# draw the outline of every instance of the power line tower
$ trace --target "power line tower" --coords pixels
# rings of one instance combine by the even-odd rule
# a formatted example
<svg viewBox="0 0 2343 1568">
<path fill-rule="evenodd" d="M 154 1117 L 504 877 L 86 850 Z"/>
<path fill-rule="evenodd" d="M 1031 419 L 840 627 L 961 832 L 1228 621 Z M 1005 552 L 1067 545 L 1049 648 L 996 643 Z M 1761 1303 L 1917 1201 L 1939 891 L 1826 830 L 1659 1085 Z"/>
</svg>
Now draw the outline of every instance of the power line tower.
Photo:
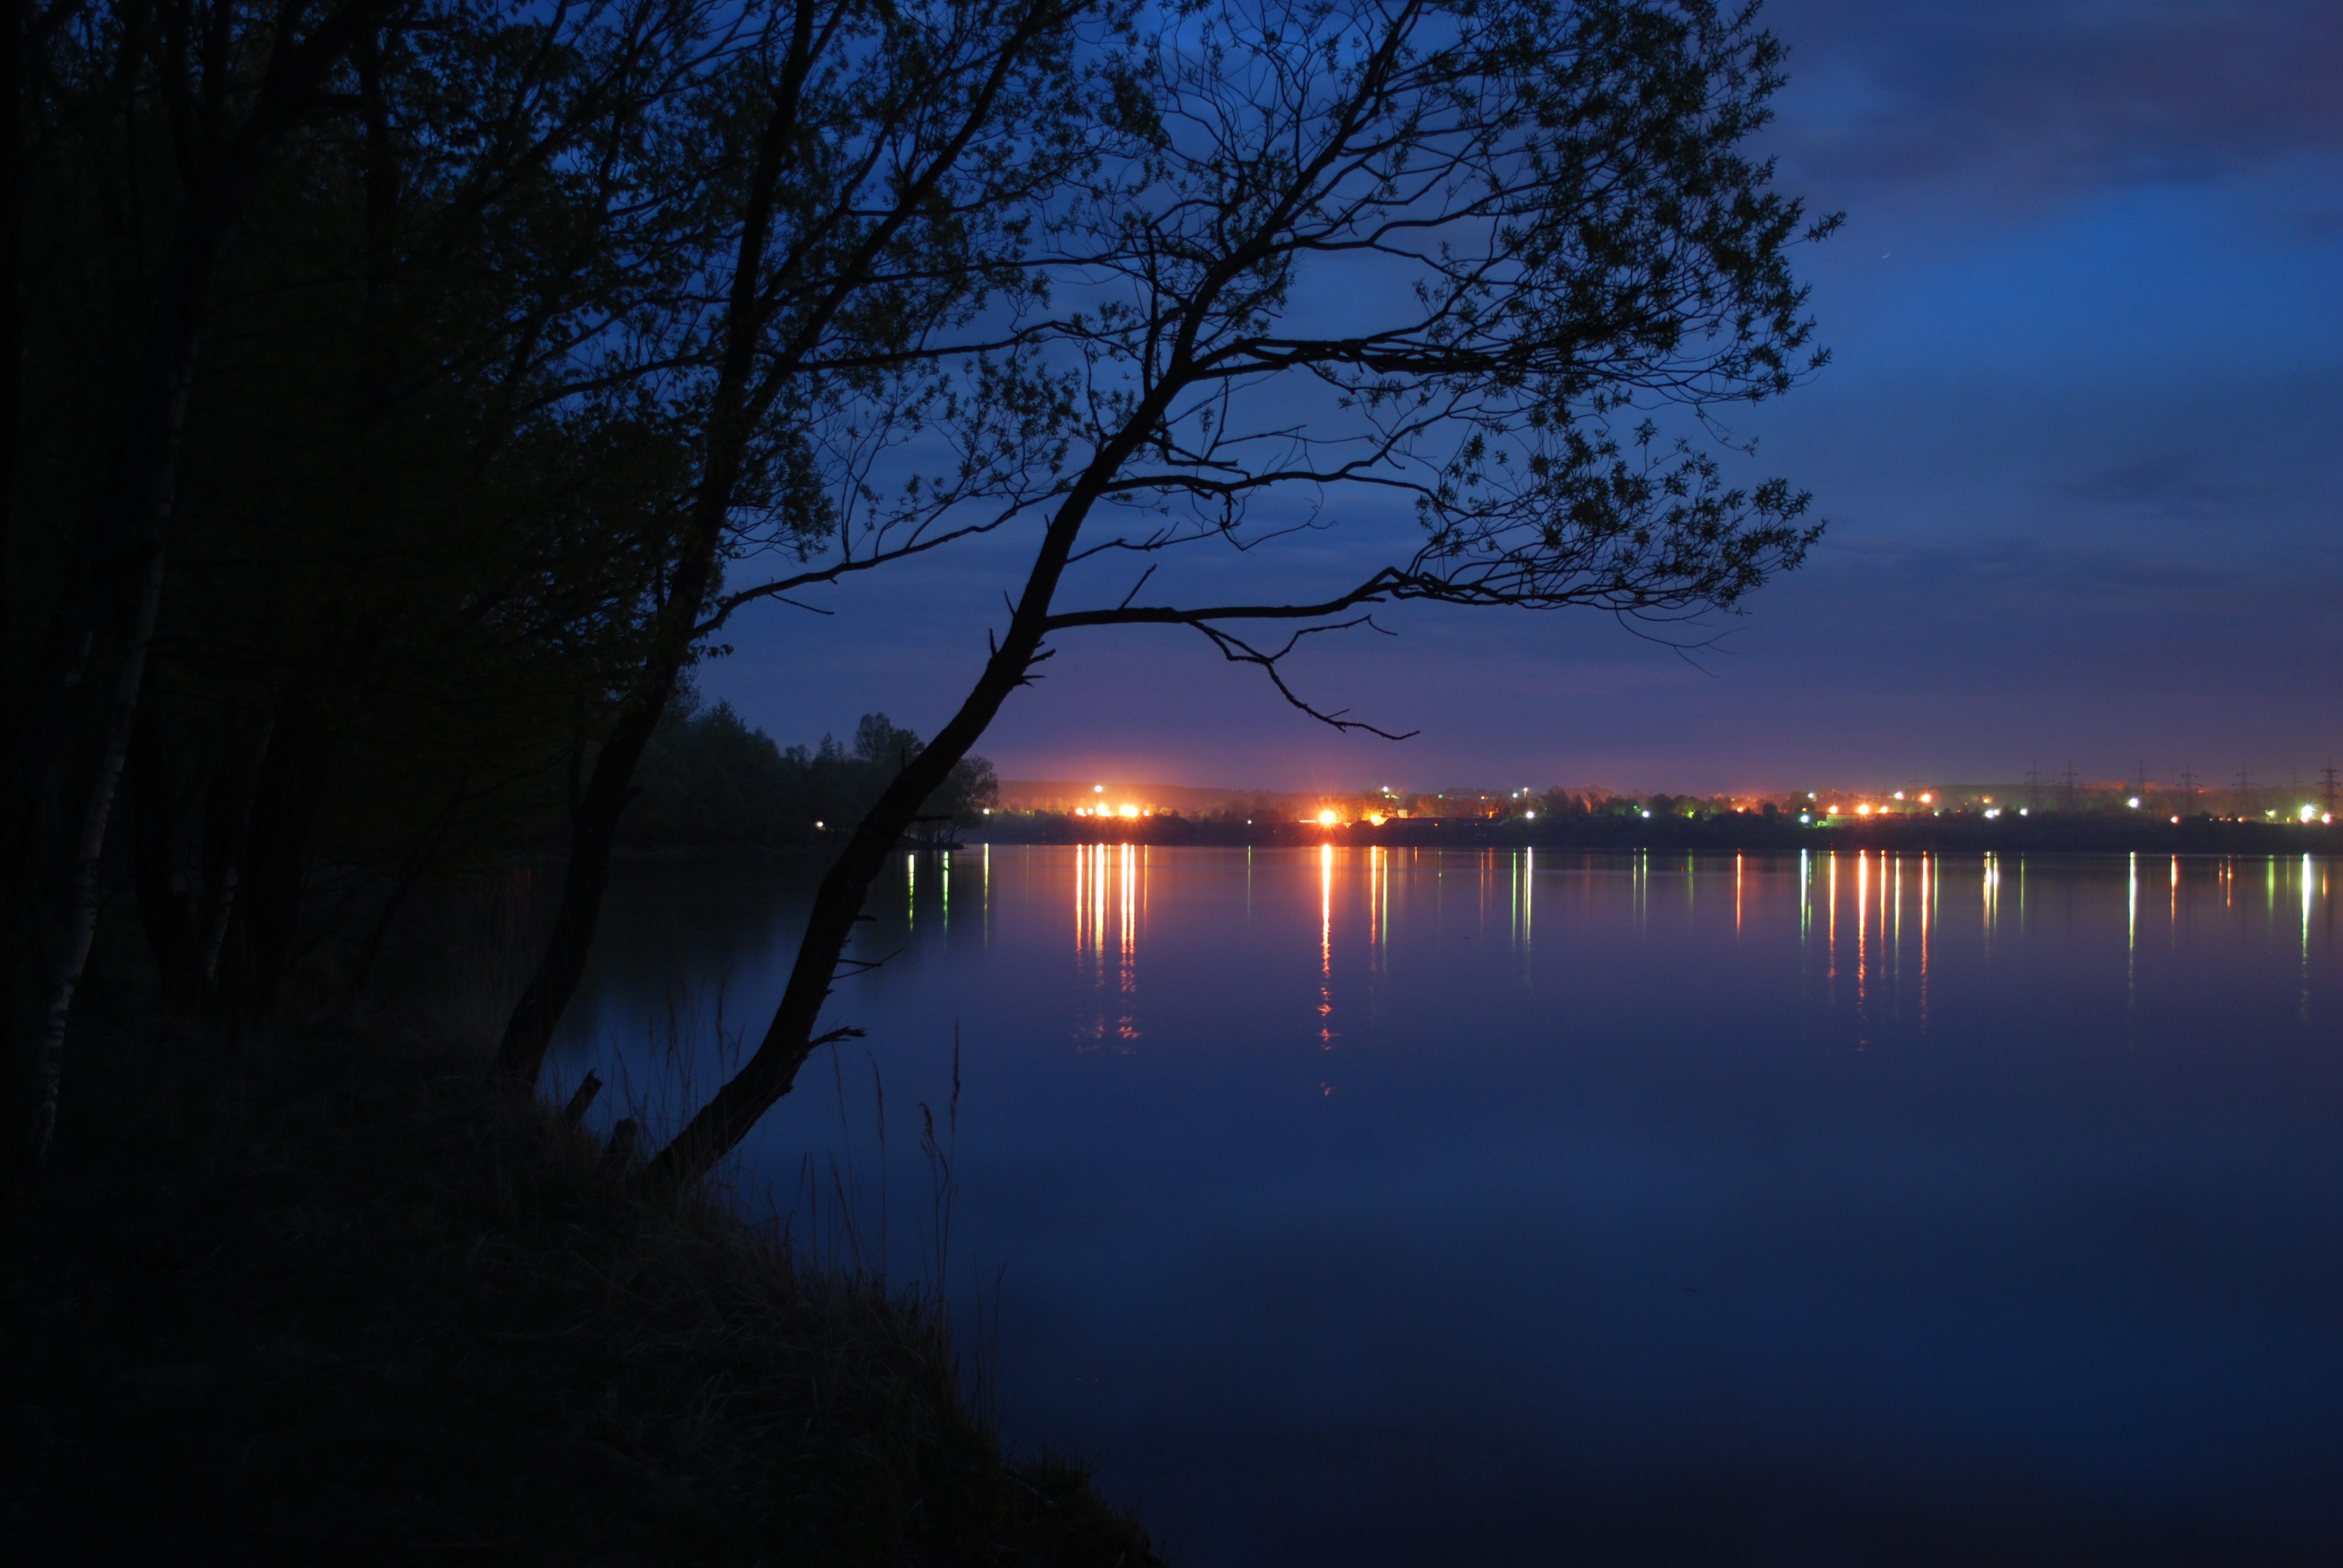
<svg viewBox="0 0 2343 1568">
<path fill-rule="evenodd" d="M 2251 775 L 2247 769 L 2241 768 L 2235 781 L 2236 792 L 2236 816 L 2242 819 L 2250 817 L 2250 798 L 2252 788 Z"/>
<path fill-rule="evenodd" d="M 2070 813 L 2076 810 L 2077 803 L 2077 776 L 2070 760 L 2061 774 L 2060 809 L 2062 812 Z"/>
<path fill-rule="evenodd" d="M 2197 778 L 2192 769 L 2184 768 L 2179 777 L 2179 785 L 2187 802 L 2187 815 L 2195 815 L 2198 793 Z"/>
<path fill-rule="evenodd" d="M 2320 771 L 2322 791 L 2323 809 L 2330 819 L 2336 811 L 2338 790 L 2338 770 L 2331 754 L 2326 765 Z"/>
<path fill-rule="evenodd" d="M 2147 783 L 2144 759 L 2136 762 L 2135 771 L 2129 794 L 2145 799 L 2147 791 Z"/>
<path fill-rule="evenodd" d="M 2029 809 L 2038 809 L 2040 805 L 2040 771 L 2037 760 L 2030 764 L 2026 778 L 2027 805 Z"/>
</svg>

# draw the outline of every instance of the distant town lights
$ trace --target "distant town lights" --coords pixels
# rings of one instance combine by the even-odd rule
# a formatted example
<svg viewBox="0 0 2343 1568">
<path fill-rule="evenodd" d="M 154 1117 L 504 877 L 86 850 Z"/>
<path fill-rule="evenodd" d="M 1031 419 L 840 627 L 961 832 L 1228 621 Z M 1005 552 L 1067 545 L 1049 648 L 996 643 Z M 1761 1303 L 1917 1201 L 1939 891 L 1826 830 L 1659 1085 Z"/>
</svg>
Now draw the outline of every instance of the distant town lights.
<svg viewBox="0 0 2343 1568">
<path fill-rule="evenodd" d="M 2128 797 L 2127 803 L 2129 809 L 2137 809 L 2141 805 L 2141 799 L 2138 796 Z"/>
<path fill-rule="evenodd" d="M 2299 819 L 2305 823 L 2309 823 L 2318 814 L 2318 809 L 2316 806 L 2307 802 L 2300 808 Z"/>
<path fill-rule="evenodd" d="M 1332 826 L 1336 824 L 1339 819 L 1337 813 L 1332 809 L 1322 809 L 1318 813 L 1317 819 L 1320 824 L 1325 826 Z"/>
</svg>

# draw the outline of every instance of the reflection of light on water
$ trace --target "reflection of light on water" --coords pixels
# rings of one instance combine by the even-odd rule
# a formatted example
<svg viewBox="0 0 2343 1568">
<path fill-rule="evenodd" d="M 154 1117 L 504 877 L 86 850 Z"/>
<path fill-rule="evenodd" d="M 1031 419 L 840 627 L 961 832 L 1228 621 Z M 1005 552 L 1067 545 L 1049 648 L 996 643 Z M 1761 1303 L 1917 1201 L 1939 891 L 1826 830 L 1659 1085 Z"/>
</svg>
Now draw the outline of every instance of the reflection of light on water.
<svg viewBox="0 0 2343 1568">
<path fill-rule="evenodd" d="M 1835 942 L 1837 907 L 1836 899 L 1837 855 L 1835 850 L 1826 851 L 1823 894 L 1825 910 L 1825 1005 L 1835 1007 L 1836 999 L 1837 957 Z"/>
<path fill-rule="evenodd" d="M 1936 880 L 1932 855 L 1923 854 L 1920 859 L 1919 912 L 1919 975 L 1917 1016 L 1920 1031 L 1925 1033 L 1928 1024 L 1930 947 L 1932 907 Z"/>
<path fill-rule="evenodd" d="M 1508 869 L 1511 879 L 1509 904 L 1509 929 L 1513 950 L 1526 960 L 1531 950 L 1534 918 L 1534 860 L 1533 849 L 1508 853 Z"/>
<path fill-rule="evenodd" d="M 1811 921 L 1811 852 L 1802 849 L 1799 852 L 1799 906 L 1801 947 L 1810 939 Z"/>
<path fill-rule="evenodd" d="M 1900 995 L 1901 962 L 1901 920 L 1904 904 L 1902 885 L 1904 860 L 1900 855 L 1894 860 L 1893 933 L 1890 939 L 1891 970 Z M 1884 920 L 1882 934 L 1885 935 L 1885 924 Z"/>
<path fill-rule="evenodd" d="M 2313 903 L 2314 861 L 2307 852 L 2302 858 L 2300 869 L 2301 895 L 2301 960 L 2298 1018 L 2304 1023 L 2309 1022 L 2309 941 Z"/>
<path fill-rule="evenodd" d="M 1331 918 L 1333 861 L 1333 850 L 1331 845 L 1322 846 L 1321 858 L 1321 910 L 1322 921 L 1321 939 L 1322 977 L 1331 975 Z"/>
<path fill-rule="evenodd" d="M 1120 973 L 1122 1010 L 1118 1035 L 1126 1041 L 1138 1038 L 1135 1018 L 1135 960 L 1141 879 L 1137 868 L 1138 852 L 1132 845 L 1122 845 L 1120 858 L 1121 874 Z"/>
<path fill-rule="evenodd" d="M 1321 903 L 1321 982 L 1318 1012 L 1321 1022 L 1319 1040 L 1322 1049 L 1330 1049 L 1334 1037 L 1331 1028 L 1332 1001 L 1331 991 L 1331 918 L 1334 850 L 1331 844 L 1322 845 L 1320 859 Z"/>
<path fill-rule="evenodd" d="M 1869 974 L 1867 934 L 1868 930 L 1870 863 L 1867 851 L 1859 849 L 1857 857 L 1857 874 L 1855 898 L 1857 915 L 1855 968 L 1857 1017 L 1861 1017 L 1866 998 Z"/>
<path fill-rule="evenodd" d="M 2137 930 L 2139 880 L 2138 877 L 2137 854 L 2135 850 L 2127 856 L 2127 1009 L 2136 1009 L 2137 974 Z"/>
<path fill-rule="evenodd" d="M 1374 936 L 1379 970 L 1387 953 L 1390 930 L 1389 905 L 1390 866 L 1388 849 L 1378 846 L 1371 852 L 1373 880 L 1371 903 L 1374 923 Z"/>
<path fill-rule="evenodd" d="M 1096 1042 L 1110 1037 L 1127 1043 L 1141 1038 L 1136 1020 L 1136 955 L 1144 908 L 1146 860 L 1133 846 L 1096 845 L 1075 848 L 1074 869 L 1076 953 L 1078 964 L 1097 998 L 1096 1010 L 1077 1030 L 1077 1038 Z M 1112 1003 L 1108 1001 L 1110 959 L 1112 974 Z"/>
</svg>

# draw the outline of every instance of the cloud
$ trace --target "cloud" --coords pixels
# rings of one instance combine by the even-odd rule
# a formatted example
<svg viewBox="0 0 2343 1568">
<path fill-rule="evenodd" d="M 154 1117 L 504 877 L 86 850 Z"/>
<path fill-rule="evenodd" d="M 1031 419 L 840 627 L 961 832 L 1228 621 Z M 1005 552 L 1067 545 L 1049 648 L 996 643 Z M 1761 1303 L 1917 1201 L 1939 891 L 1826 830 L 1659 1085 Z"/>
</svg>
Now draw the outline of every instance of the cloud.
<svg viewBox="0 0 2343 1568">
<path fill-rule="evenodd" d="M 1764 16 L 1794 49 L 1777 137 L 1788 173 L 1829 193 L 1867 193 L 1883 186 L 1968 184 L 2021 206 L 2085 190 L 2222 177 L 2238 171 L 2343 149 L 2343 8 L 2328 0 L 1780 0 Z"/>
</svg>

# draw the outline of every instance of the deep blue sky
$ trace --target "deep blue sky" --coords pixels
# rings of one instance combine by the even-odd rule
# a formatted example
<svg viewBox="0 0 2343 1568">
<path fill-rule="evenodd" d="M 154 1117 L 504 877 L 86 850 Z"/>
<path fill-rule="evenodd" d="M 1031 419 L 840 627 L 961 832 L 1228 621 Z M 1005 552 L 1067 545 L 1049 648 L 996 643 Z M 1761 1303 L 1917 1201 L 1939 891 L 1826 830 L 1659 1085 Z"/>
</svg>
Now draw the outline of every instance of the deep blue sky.
<svg viewBox="0 0 2343 1568">
<path fill-rule="evenodd" d="M 1717 649 L 1692 662 L 1597 617 L 1427 611 L 1384 618 L 1401 636 L 1333 640 L 1293 672 L 1314 697 L 1418 738 L 1400 744 L 1322 729 L 1189 634 L 1108 631 L 1066 639 L 1041 684 L 1015 697 L 980 748 L 1008 778 L 1081 777 L 1273 788 L 1478 784 L 1720 789 L 2011 778 L 2071 762 L 2082 775 L 2229 778 L 2243 765 L 2272 783 L 2343 752 L 2343 6 L 2330 0 L 2128 2 L 1775 0 L 1766 16 L 1792 45 L 1792 81 L 1769 136 L 1786 187 L 1848 216 L 1842 234 L 1803 259 L 1834 367 L 1755 421 L 1764 466 L 1811 488 L 1831 529 L 1805 569 L 1755 594 Z M 1018 574 L 1013 552 L 991 546 L 828 595 L 830 619 L 771 607 L 741 624 L 701 684 L 786 742 L 840 732 L 874 708 L 928 734 L 956 707 Z"/>
</svg>

